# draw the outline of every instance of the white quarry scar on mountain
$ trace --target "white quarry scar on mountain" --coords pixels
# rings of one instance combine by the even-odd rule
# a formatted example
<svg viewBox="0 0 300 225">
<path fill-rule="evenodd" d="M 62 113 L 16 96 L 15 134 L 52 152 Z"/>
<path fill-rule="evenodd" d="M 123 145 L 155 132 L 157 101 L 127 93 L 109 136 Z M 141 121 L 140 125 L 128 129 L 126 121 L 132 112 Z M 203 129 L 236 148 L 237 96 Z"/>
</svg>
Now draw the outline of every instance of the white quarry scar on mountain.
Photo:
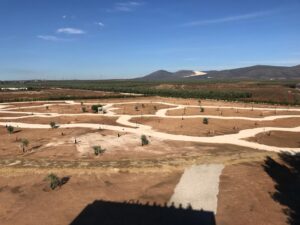
<svg viewBox="0 0 300 225">
<path fill-rule="evenodd" d="M 202 76 L 207 74 L 207 73 L 200 71 L 194 71 L 193 70 L 194 74 L 185 76 L 183 77 L 189 77 Z"/>
</svg>

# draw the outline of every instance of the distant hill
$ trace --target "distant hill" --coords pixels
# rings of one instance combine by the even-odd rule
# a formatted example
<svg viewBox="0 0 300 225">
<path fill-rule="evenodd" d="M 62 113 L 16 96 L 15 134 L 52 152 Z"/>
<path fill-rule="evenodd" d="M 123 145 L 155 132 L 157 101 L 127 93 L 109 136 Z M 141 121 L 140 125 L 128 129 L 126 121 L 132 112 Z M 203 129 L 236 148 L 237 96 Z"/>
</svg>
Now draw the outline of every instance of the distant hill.
<svg viewBox="0 0 300 225">
<path fill-rule="evenodd" d="M 136 78 L 136 80 L 154 81 L 158 80 L 162 80 L 167 81 L 174 80 L 187 79 L 193 77 L 205 75 L 206 73 L 198 71 L 188 70 L 181 70 L 173 73 L 165 70 L 159 70 L 140 78 Z"/>
<path fill-rule="evenodd" d="M 227 78 L 234 79 L 287 79 L 300 78 L 300 65 L 292 67 L 267 66 L 263 65 L 259 65 L 255 66 L 249 67 L 227 70 L 217 71 L 212 71 L 207 73 L 207 76 L 214 78 L 225 79 L 229 79 Z"/>
<path fill-rule="evenodd" d="M 210 79 L 263 79 L 267 80 L 274 79 L 300 79 L 300 65 L 291 67 L 274 66 L 258 65 L 254 66 L 234 69 L 215 71 L 211 71 L 201 72 L 190 70 L 181 70 L 173 73 L 165 70 L 160 70 L 140 78 L 136 78 L 139 80 L 151 81 L 155 81 L 162 80 L 160 81 L 178 80 L 187 80 Z"/>
</svg>

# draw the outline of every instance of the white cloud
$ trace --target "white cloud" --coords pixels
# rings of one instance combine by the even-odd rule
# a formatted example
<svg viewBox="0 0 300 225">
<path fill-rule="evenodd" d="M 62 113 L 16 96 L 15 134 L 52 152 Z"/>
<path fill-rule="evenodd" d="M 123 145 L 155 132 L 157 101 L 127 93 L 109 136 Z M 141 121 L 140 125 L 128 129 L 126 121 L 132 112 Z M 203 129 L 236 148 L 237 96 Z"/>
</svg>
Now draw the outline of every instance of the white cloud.
<svg viewBox="0 0 300 225">
<path fill-rule="evenodd" d="M 62 15 L 62 19 L 67 20 L 72 20 L 76 19 L 76 16 L 72 15 Z"/>
<path fill-rule="evenodd" d="M 275 12 L 275 10 L 271 11 L 265 11 L 255 12 L 247 14 L 230 16 L 226 17 L 213 19 L 207 20 L 200 20 L 189 22 L 181 25 L 184 26 L 190 27 L 193 26 L 198 26 L 214 24 L 224 23 L 237 21 L 248 20 L 266 16 L 271 14 Z"/>
<path fill-rule="evenodd" d="M 86 32 L 82 30 L 74 28 L 60 28 L 55 32 L 59 33 L 70 34 L 85 34 Z"/>
<path fill-rule="evenodd" d="M 111 12 L 129 12 L 133 11 L 140 6 L 143 5 L 143 2 L 129 1 L 127 2 L 119 2 L 115 3 L 112 9 L 109 9 L 106 11 Z"/>
<path fill-rule="evenodd" d="M 75 39 L 66 38 L 62 38 L 52 35 L 37 35 L 36 37 L 43 40 L 48 41 L 59 42 L 72 41 Z"/>
<path fill-rule="evenodd" d="M 104 27 L 105 26 L 104 23 L 100 22 L 95 22 L 95 24 L 101 27 Z"/>
<path fill-rule="evenodd" d="M 48 41 L 60 41 L 63 40 L 55 36 L 47 35 L 38 35 L 37 38 Z"/>
</svg>

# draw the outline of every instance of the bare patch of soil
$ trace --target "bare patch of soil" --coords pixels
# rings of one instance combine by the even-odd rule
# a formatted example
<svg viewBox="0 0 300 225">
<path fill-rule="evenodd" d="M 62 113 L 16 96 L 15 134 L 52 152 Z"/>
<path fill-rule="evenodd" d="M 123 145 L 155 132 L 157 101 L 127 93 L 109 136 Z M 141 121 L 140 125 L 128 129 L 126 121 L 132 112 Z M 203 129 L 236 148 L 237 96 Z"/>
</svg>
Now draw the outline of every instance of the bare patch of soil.
<svg viewBox="0 0 300 225">
<path fill-rule="evenodd" d="M 28 114 L 14 113 L 0 113 L 0 120 L 2 116 L 3 117 L 18 117 L 25 116 Z"/>
<path fill-rule="evenodd" d="M 282 147 L 299 148 L 300 146 L 300 133 L 296 132 L 273 131 L 268 131 L 270 132 L 260 133 L 253 137 L 246 139 L 249 141 L 256 142 L 262 144 L 271 146 Z"/>
<path fill-rule="evenodd" d="M 150 103 L 138 103 L 134 104 L 119 104 L 112 107 L 114 107 L 119 108 L 113 111 L 117 113 L 117 114 L 136 115 L 155 114 L 158 110 L 163 109 L 170 108 L 170 106 L 162 104 Z"/>
<path fill-rule="evenodd" d="M 82 134 L 86 133 L 90 131 L 89 129 L 50 129 L 50 125 L 48 129 L 21 129 L 15 128 L 15 133 L 9 135 L 5 127 L 0 128 L 1 141 L 0 144 L 0 157 L 12 157 L 23 156 L 34 157 L 57 158 L 63 158 L 67 157 L 72 158 L 76 158 L 77 151 L 74 143 L 69 141 L 70 139 Z M 25 154 L 23 151 L 21 145 L 21 140 L 26 138 L 29 142 L 29 145 L 25 149 Z M 46 145 L 52 142 L 57 144 L 60 143 L 64 143 L 58 147 L 52 146 L 48 146 Z"/>
<path fill-rule="evenodd" d="M 36 108 L 24 108 L 16 109 L 13 111 L 24 112 L 43 113 L 52 113 L 69 114 L 73 114 L 84 113 L 82 108 L 84 107 L 86 111 L 87 112 L 92 113 L 91 106 L 73 105 L 69 105 L 65 104 L 67 105 L 59 105 L 43 106 Z"/>
<path fill-rule="evenodd" d="M 100 200 L 120 202 L 137 200 L 141 203 L 158 204 L 162 205 L 168 201 L 173 193 L 174 188 L 180 178 L 182 171 L 163 172 L 165 171 L 130 173 L 126 172 L 114 173 L 85 173 L 83 170 L 81 173 L 67 174 L 62 172 L 57 175 L 62 176 L 70 176 L 70 180 L 59 189 L 52 191 L 45 191 L 45 187 L 49 184 L 43 181 L 47 173 L 41 174 L 27 173 L 19 175 L 0 175 L 0 197 L 1 201 L 0 210 L 0 220 L 2 225 L 20 225 L 45 224 L 51 224 L 55 225 L 62 224 L 70 224 L 80 213 L 87 205 L 92 203 L 96 200 Z"/>
<path fill-rule="evenodd" d="M 278 119 L 271 121 L 261 121 L 257 122 L 253 121 L 241 120 L 234 120 L 214 119 L 212 118 L 208 119 L 208 124 L 203 124 L 203 118 L 183 118 L 185 119 L 177 118 L 169 118 L 147 117 L 140 117 L 131 119 L 132 122 L 151 126 L 155 130 L 168 133 L 174 134 L 178 134 L 194 136 L 213 136 L 218 135 L 238 133 L 240 130 L 261 127 L 295 127 L 300 125 L 300 118 L 292 118 Z"/>
<path fill-rule="evenodd" d="M 49 117 L 43 117 L 25 118 L 12 120 L 15 122 L 19 122 L 35 124 L 50 124 L 52 121 L 59 125 L 59 124 L 63 124 L 82 123 L 92 123 L 99 124 L 114 125 L 118 125 L 120 124 L 116 123 L 117 118 L 115 117 L 107 117 L 99 115 L 92 116 L 86 115 L 87 116 L 80 115 L 82 116 L 69 116 Z"/>
<path fill-rule="evenodd" d="M 46 101 L 38 101 L 36 102 L 32 101 L 30 102 L 22 102 L 8 103 L 10 106 L 6 109 L 13 108 L 23 107 L 34 106 L 43 106 L 44 104 L 48 104 L 48 102 Z M 65 104 L 65 102 L 63 101 L 57 101 L 55 102 L 49 102 L 49 104 L 54 104 L 52 103 L 59 104 Z"/>
<path fill-rule="evenodd" d="M 233 117 L 247 117 L 260 118 L 268 116 L 285 115 L 299 115 L 300 113 L 300 112 L 296 111 L 288 110 L 283 111 L 273 110 L 267 110 L 237 109 L 233 107 L 232 108 L 232 109 L 213 108 L 208 108 L 202 107 L 204 110 L 204 112 L 201 112 L 201 107 L 197 108 L 193 107 L 187 107 L 184 109 L 180 109 L 172 110 L 167 112 L 167 115 L 173 116 L 192 115 L 212 115 L 216 116 Z"/>
<path fill-rule="evenodd" d="M 287 225 L 286 217 L 282 211 L 283 207 L 273 200 L 270 193 L 275 192 L 274 183 L 264 170 L 261 163 L 245 163 L 225 167 L 220 178 L 220 182 L 218 200 L 217 224 L 224 225 L 251 225 L 255 224 L 274 225 Z"/>
</svg>

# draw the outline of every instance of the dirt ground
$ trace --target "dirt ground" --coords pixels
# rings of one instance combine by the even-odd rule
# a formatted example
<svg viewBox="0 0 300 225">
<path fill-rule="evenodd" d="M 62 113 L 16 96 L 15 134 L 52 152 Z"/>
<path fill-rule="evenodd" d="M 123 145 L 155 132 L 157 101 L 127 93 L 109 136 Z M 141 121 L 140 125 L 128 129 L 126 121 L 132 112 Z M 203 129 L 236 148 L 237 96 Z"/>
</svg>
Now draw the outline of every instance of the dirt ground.
<svg viewBox="0 0 300 225">
<path fill-rule="evenodd" d="M 50 124 L 53 120 L 57 125 L 62 124 L 82 123 L 93 123 L 97 124 L 116 125 L 116 126 L 121 124 L 116 123 L 117 117 L 107 117 L 99 115 L 91 116 L 86 116 L 80 115 L 82 116 L 69 116 L 49 117 L 33 117 L 18 119 L 14 119 L 11 121 L 16 122 L 21 122 L 35 124 Z M 1 122 L 1 118 L 0 116 L 0 120 Z"/>
<path fill-rule="evenodd" d="M 82 108 L 84 107 L 86 110 L 86 112 L 92 113 L 91 106 L 81 105 L 69 105 L 65 104 L 67 105 L 56 105 L 45 107 L 47 106 L 43 106 L 35 108 L 26 108 L 14 109 L 13 111 L 23 112 L 27 112 L 46 113 L 50 113 L 73 114 L 84 113 Z"/>
<path fill-rule="evenodd" d="M 271 132 L 267 132 L 258 134 L 254 137 L 248 138 L 247 140 L 255 142 L 266 145 L 273 146 L 282 147 L 299 148 L 300 146 L 300 134 L 297 132 L 292 132 L 274 131 L 269 131 Z"/>
<path fill-rule="evenodd" d="M 284 209 L 281 205 L 273 200 L 270 194 L 271 193 L 275 192 L 274 183 L 264 170 L 261 163 L 246 163 L 228 166 L 223 171 L 220 181 L 220 189 L 218 197 L 218 212 L 217 217 L 218 225 L 251 225 L 255 224 L 274 225 L 287 225 L 287 219 L 282 210 Z"/>
<path fill-rule="evenodd" d="M 20 129 L 16 128 L 15 133 L 9 134 L 3 126 L 0 130 L 2 139 L 0 143 L 0 155 L 5 165 L 12 164 L 19 160 L 29 159 L 34 160 L 64 160 L 71 161 L 80 159 L 101 162 L 113 162 L 122 161 L 121 164 L 130 164 L 136 160 L 151 160 L 146 162 L 147 163 L 156 165 L 161 159 L 162 163 L 176 162 L 182 165 L 191 163 L 196 160 L 201 163 L 208 162 L 216 162 L 223 163 L 229 160 L 237 162 L 249 158 L 258 160 L 265 156 L 265 152 L 235 146 L 225 145 L 218 145 L 161 140 L 157 138 L 148 137 L 150 144 L 146 146 L 141 146 L 141 141 L 139 136 L 126 133 L 119 133 L 119 138 L 117 132 L 102 130 L 78 129 L 40 129 Z M 105 153 L 98 157 L 94 155 L 93 147 L 98 145 L 106 149 Z M 23 153 L 20 140 L 29 139 L 29 144 L 25 149 L 25 153 Z M 40 165 L 47 162 L 38 162 L 34 161 L 28 164 L 34 163 Z M 5 163 L 5 159 L 11 159 Z M 76 138 L 77 144 L 74 143 Z"/>
<path fill-rule="evenodd" d="M 217 108 L 215 109 L 207 108 L 203 107 L 204 111 L 205 112 L 201 112 L 201 107 L 197 108 L 193 107 L 188 107 L 185 109 L 180 109 L 172 110 L 167 112 L 167 115 L 174 116 L 179 116 L 186 115 L 184 116 L 193 115 L 207 115 L 222 116 L 227 117 L 225 116 L 232 117 L 248 117 L 259 118 L 268 116 L 283 115 L 299 115 L 300 113 L 300 112 L 290 110 L 282 111 L 252 110 L 235 109 L 234 107 L 231 109 L 221 109 Z"/>
<path fill-rule="evenodd" d="M 73 138 L 73 139 L 79 135 L 84 134 L 90 131 L 89 129 L 51 129 L 49 125 L 49 129 L 21 129 L 15 128 L 15 132 L 9 135 L 4 126 L 0 130 L 1 139 L 0 146 L 0 153 L 1 157 L 13 157 L 31 155 L 37 154 L 48 158 L 71 157 L 76 158 L 77 152 L 73 142 L 69 141 Z M 26 149 L 25 155 L 23 152 L 21 146 L 21 139 L 26 139 L 30 142 Z M 55 145 L 62 142 L 68 142 L 60 148 L 55 148 Z M 46 147 L 50 143 L 57 143 L 53 146 Z"/>
<path fill-rule="evenodd" d="M 261 127 L 294 127 L 298 124 L 300 124 L 300 118 L 292 118 L 278 119 L 271 121 L 259 121 L 259 122 L 244 120 L 232 120 L 214 119 L 212 118 L 208 119 L 208 124 L 203 124 L 203 118 L 184 118 L 183 120 L 180 118 L 169 118 L 147 117 L 139 117 L 129 120 L 132 122 L 151 126 L 155 130 L 168 133 L 174 134 L 178 134 L 194 136 L 214 136 L 218 135 L 238 133 L 240 130 Z"/>
<path fill-rule="evenodd" d="M 3 117 L 18 117 L 25 116 L 28 114 L 23 113 L 25 114 L 17 113 L 0 113 L 0 120 L 2 116 Z"/>
<path fill-rule="evenodd" d="M 136 115 L 155 114 L 158 110 L 163 109 L 170 108 L 171 106 L 166 105 L 162 104 L 150 103 L 139 103 L 135 104 L 121 104 L 115 105 L 112 107 L 118 108 L 120 108 L 112 111 L 115 112 L 118 114 L 135 115 Z"/>
<path fill-rule="evenodd" d="M 217 225 L 250 225 L 254 224 L 277 225 L 287 225 L 286 216 L 281 205 L 270 196 L 275 190 L 275 184 L 261 165 L 267 157 L 278 158 L 277 153 L 258 150 L 232 145 L 223 145 L 163 140 L 148 135 L 149 145 L 142 146 L 140 135 L 99 129 L 95 130 L 82 128 L 54 129 L 47 129 L 20 129 L 16 127 L 14 134 L 9 134 L 5 127 L 0 127 L 0 225 L 61 225 L 70 224 L 86 206 L 97 200 L 120 202 L 128 201 L 163 205 L 169 201 L 185 169 L 193 165 L 217 163 L 225 166 L 221 176 L 218 199 L 218 208 L 216 217 Z M 259 127 L 294 127 L 300 125 L 300 118 L 280 119 L 260 122 L 241 120 L 210 119 L 207 125 L 203 124 L 203 118 L 178 119 L 151 117 L 138 117 L 130 121 L 152 126 L 156 130 L 174 134 L 182 134 L 194 136 L 210 136 L 235 133 L 243 129 Z M 104 103 L 141 101 L 136 104 L 114 105 L 120 109 L 115 112 L 135 115 L 146 114 L 154 114 L 158 109 L 169 108 L 169 106 L 154 103 L 144 104 L 143 100 L 184 104 L 199 104 L 198 100 L 151 97 L 138 98 L 120 99 L 86 100 L 85 103 Z M 11 121 L 39 124 L 49 124 L 52 120 L 58 124 L 79 123 L 89 123 L 117 125 L 115 117 L 79 115 L 81 116 L 62 116 L 50 118 L 24 118 Z M 259 134 L 249 140 L 269 145 L 288 147 L 299 147 L 299 133 L 272 131 L 269 133 Z M 67 105 L 24 109 L 24 111 L 41 110 L 38 112 L 82 113 L 81 105 Z M 70 177 L 69 181 L 57 190 L 51 191 L 45 178 L 51 171 L 62 177 Z M 222 116 L 236 116 L 261 117 L 256 111 L 246 111 L 224 110 Z M 252 107 L 250 104 L 203 100 L 202 105 Z M 106 150 L 103 155 L 95 156 L 93 146 L 100 146 Z M 30 144 L 22 152 L 21 139 L 27 139 Z M 219 115 L 220 111 L 208 109 L 204 112 L 213 115 Z M 17 114 L 1 113 L 0 117 L 21 116 Z M 265 112 L 264 116 L 271 115 L 275 112 Z M 195 113 L 190 107 L 186 113 Z M 21 106 L 30 106 L 32 103 L 25 103 Z M 264 105 L 255 105 L 255 107 L 267 107 Z M 138 105 L 138 111 L 134 108 Z"/>
<path fill-rule="evenodd" d="M 54 225 L 65 224 L 70 224 L 87 205 L 97 200 L 120 202 L 128 201 L 146 204 L 157 204 L 164 205 L 170 198 L 184 170 L 173 167 L 172 169 L 140 169 L 133 171 L 124 169 L 112 171 L 100 169 L 43 169 L 0 169 L 0 197 L 3 201 L 0 207 L 0 218 L 1 224 L 8 225 L 28 224 L 33 225 L 42 223 Z M 218 198 L 218 206 L 216 219 L 217 225 L 250 225 L 254 224 L 279 225 L 287 225 L 286 217 L 283 211 L 284 207 L 272 199 L 270 194 L 275 192 L 274 183 L 262 168 L 262 161 L 249 161 L 236 164 L 227 164 L 220 178 L 220 184 Z M 44 179 L 51 171 L 61 177 L 70 177 L 69 181 L 59 189 L 52 191 L 48 188 L 48 183 Z M 45 208 L 48 210 L 39 210 Z"/>
<path fill-rule="evenodd" d="M 99 170 L 91 173 L 82 171 L 78 174 L 71 171 L 63 171 L 57 174 L 62 177 L 69 176 L 70 180 L 58 190 L 51 191 L 48 187 L 48 183 L 44 179 L 50 171 L 25 173 L 16 174 L 12 176 L 8 176 L 2 173 L 0 175 L 0 197 L 1 201 L 0 210 L 0 217 L 1 225 L 35 225 L 46 224 L 57 225 L 70 224 L 80 213 L 87 205 L 92 203 L 96 200 L 100 200 L 120 202 L 136 200 L 144 204 L 149 203 L 152 205 L 154 203 L 163 205 L 168 201 L 173 193 L 173 190 L 180 178 L 182 171 L 175 171 L 146 172 L 132 173 L 126 172 L 104 173 Z"/>
<path fill-rule="evenodd" d="M 52 104 L 53 102 L 44 101 L 40 101 L 34 102 L 36 101 L 33 101 L 29 102 L 19 102 L 9 103 L 5 103 L 9 105 L 8 109 L 11 108 L 23 107 L 34 106 L 41 106 L 45 104 Z M 55 101 L 55 104 L 65 104 L 65 102 L 63 101 Z"/>
</svg>

